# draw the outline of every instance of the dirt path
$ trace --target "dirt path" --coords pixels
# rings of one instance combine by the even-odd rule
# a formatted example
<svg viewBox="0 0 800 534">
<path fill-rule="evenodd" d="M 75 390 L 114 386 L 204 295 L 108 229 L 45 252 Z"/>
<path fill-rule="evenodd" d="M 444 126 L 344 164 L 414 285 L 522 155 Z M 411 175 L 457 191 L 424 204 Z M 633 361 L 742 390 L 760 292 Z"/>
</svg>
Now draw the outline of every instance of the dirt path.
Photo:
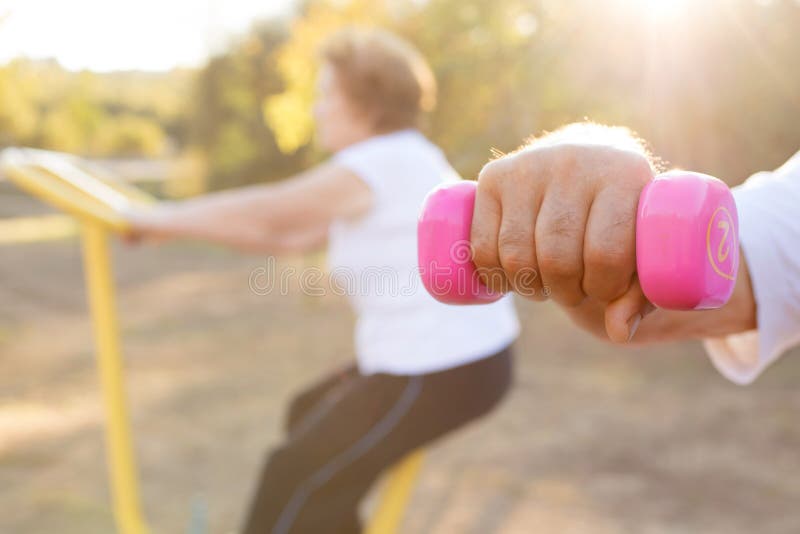
<svg viewBox="0 0 800 534">
<path fill-rule="evenodd" d="M 788 533 L 800 532 L 800 487 L 797 454 L 800 436 L 800 362 L 787 359 L 749 389 L 729 385 L 716 375 L 695 344 L 674 345 L 651 351 L 613 349 L 574 331 L 554 308 L 522 303 L 525 331 L 519 347 L 516 389 L 494 417 L 431 449 L 403 531 L 410 533 Z M 214 534 L 235 527 L 265 449 L 277 439 L 281 408 L 289 393 L 321 371 L 348 359 L 352 319 L 343 301 L 332 297 L 312 298 L 298 294 L 257 296 L 248 289 L 248 277 L 264 260 L 240 257 L 207 248 L 182 246 L 138 251 L 119 250 L 117 258 L 130 391 L 147 514 L 157 534 L 185 532 L 191 501 L 199 496 L 207 503 Z M 79 252 L 74 242 L 0 249 L 0 534 L 87 534 L 112 532 L 105 479 L 101 416 L 82 292 Z"/>
</svg>

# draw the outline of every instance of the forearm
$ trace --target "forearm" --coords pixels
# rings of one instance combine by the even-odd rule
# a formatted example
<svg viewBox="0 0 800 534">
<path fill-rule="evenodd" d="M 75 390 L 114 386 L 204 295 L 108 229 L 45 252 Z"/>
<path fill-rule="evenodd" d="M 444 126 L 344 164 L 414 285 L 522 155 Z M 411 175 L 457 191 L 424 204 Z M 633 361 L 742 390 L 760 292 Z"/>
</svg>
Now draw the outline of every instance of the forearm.
<svg viewBox="0 0 800 534">
<path fill-rule="evenodd" d="M 261 185 L 212 194 L 184 201 L 164 203 L 156 207 L 153 211 L 134 215 L 134 224 L 159 238 L 204 240 L 235 248 L 257 252 L 278 252 L 283 248 L 280 241 L 292 239 L 295 235 L 305 234 L 318 229 L 313 227 L 313 216 L 303 221 L 302 214 L 287 208 L 291 201 L 280 186 Z"/>
<path fill-rule="evenodd" d="M 181 238 L 203 240 L 251 252 L 274 254 L 301 252 L 318 247 L 325 242 L 329 226 L 334 219 L 358 216 L 366 212 L 371 204 L 371 191 L 356 175 L 336 165 L 324 164 L 298 176 L 272 184 L 254 186 L 206 195 L 185 201 L 161 204 L 150 210 L 127 214 L 131 223 L 133 236 L 173 239 Z"/>
</svg>

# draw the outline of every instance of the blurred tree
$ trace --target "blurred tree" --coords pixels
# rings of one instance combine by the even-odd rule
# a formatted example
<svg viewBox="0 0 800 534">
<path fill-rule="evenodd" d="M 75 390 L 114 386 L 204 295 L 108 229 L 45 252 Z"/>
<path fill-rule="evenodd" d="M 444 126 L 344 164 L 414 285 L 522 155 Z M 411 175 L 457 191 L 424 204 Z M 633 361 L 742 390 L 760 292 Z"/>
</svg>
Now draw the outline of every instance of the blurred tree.
<svg viewBox="0 0 800 534">
<path fill-rule="evenodd" d="M 756 170 L 773 168 L 800 148 L 800 131 L 794 118 L 800 113 L 800 71 L 796 67 L 800 53 L 800 40 L 795 28 L 800 27 L 800 4 L 792 0 L 718 0 L 632 3 L 626 0 L 606 0 L 601 11 L 593 0 L 573 0 L 568 6 L 552 9 L 550 23 L 573 38 L 561 50 L 559 84 L 573 95 L 563 106 L 596 120 L 626 124 L 638 131 L 670 164 L 710 172 L 734 184 Z"/>
<path fill-rule="evenodd" d="M 276 133 L 276 139 L 281 150 L 288 154 L 310 143 L 313 137 L 313 123 L 311 109 L 313 102 L 315 77 L 317 66 L 318 49 L 325 37 L 337 29 L 347 25 L 389 26 L 391 21 L 385 3 L 366 0 L 354 0 L 350 2 L 330 2 L 310 0 L 303 8 L 303 15 L 295 19 L 291 26 L 291 37 L 275 53 L 276 66 L 285 84 L 283 92 L 268 97 L 263 103 L 263 113 L 267 122 Z"/>
<path fill-rule="evenodd" d="M 547 48 L 540 32 L 542 12 L 539 2 L 520 0 L 498 0 L 494 3 L 475 0 L 432 0 L 415 11 L 411 5 L 402 11 L 409 16 L 398 21 L 396 31 L 417 45 L 430 62 L 438 79 L 440 94 L 438 106 L 430 118 L 428 131 L 435 142 L 444 148 L 457 168 L 467 177 L 474 177 L 488 158 L 492 147 L 505 151 L 516 148 L 527 137 L 546 123 L 548 110 L 564 110 L 562 95 L 549 89 L 548 83 L 558 83 L 556 79 L 541 76 L 551 58 L 552 50 Z"/>
<path fill-rule="evenodd" d="M 37 118 L 37 112 L 35 104 L 30 97 L 31 89 L 29 81 L 19 80 L 17 75 L 18 64 L 12 63 L 0 69 L 0 144 L 12 144 L 18 140 L 29 141 L 35 133 Z"/>
<path fill-rule="evenodd" d="M 414 42 L 430 61 L 440 85 L 439 104 L 424 128 L 465 177 L 475 177 L 493 146 L 502 151 L 513 150 L 527 136 L 584 118 L 630 126 L 650 142 L 654 151 L 673 165 L 694 168 L 736 182 L 755 170 L 775 167 L 800 147 L 800 68 L 800 2 L 793 0 L 491 0 L 304 0 L 292 21 L 277 20 L 257 24 L 199 71 L 181 70 L 164 73 L 125 72 L 102 74 L 66 72 L 56 62 L 18 60 L 0 67 L 0 144 L 26 144 L 98 156 L 129 155 L 154 156 L 187 151 L 205 156 L 213 188 L 279 178 L 297 171 L 322 156 L 314 151 L 311 114 L 318 45 L 331 31 L 346 25 L 384 26 Z"/>
<path fill-rule="evenodd" d="M 185 96 L 194 74 L 187 71 L 176 71 L 169 73 L 149 73 L 127 72 L 113 73 L 67 72 L 54 61 L 16 60 L 0 68 L 0 144 L 32 146 L 93 156 L 160 156 L 172 149 L 180 149 L 185 145 L 186 129 L 186 113 Z"/>
<path fill-rule="evenodd" d="M 113 120 L 107 120 L 102 129 L 104 134 L 93 141 L 98 148 L 98 152 L 120 156 L 140 156 L 151 157 L 158 156 L 163 154 L 166 141 L 165 134 L 161 127 L 153 121 L 134 114 L 129 113 L 116 116 Z"/>
<path fill-rule="evenodd" d="M 292 24 L 291 38 L 276 54 L 278 67 L 286 84 L 285 91 L 268 99 L 265 105 L 265 118 L 277 133 L 281 148 L 288 153 L 309 143 L 313 135 L 311 108 L 318 47 L 328 34 L 346 25 L 363 25 L 387 27 L 415 43 L 430 61 L 439 81 L 441 98 L 426 130 L 452 156 L 459 167 L 474 173 L 487 158 L 490 146 L 513 148 L 536 127 L 539 103 L 528 96 L 542 85 L 536 75 L 538 61 L 546 61 L 546 54 L 539 52 L 537 4 L 520 0 L 499 0 L 492 2 L 477 0 L 433 0 L 424 3 L 411 0 L 334 2 L 313 0 L 305 5 L 301 15 Z"/>
<path fill-rule="evenodd" d="M 267 99 L 263 112 L 285 153 L 308 145 L 312 140 L 311 109 L 316 47 L 329 32 L 348 24 L 381 25 L 415 42 L 431 62 L 440 85 L 439 106 L 430 118 L 428 132 L 465 176 L 474 176 L 488 157 L 488 147 L 511 150 L 527 136 L 582 118 L 629 125 L 650 141 L 655 152 L 674 164 L 706 171 L 736 182 L 754 170 L 777 165 L 800 146 L 800 132 L 795 118 L 800 110 L 800 69 L 796 68 L 800 52 L 800 3 L 793 0 L 719 0 L 658 2 L 619 0 L 427 0 L 398 0 L 366 1 L 308 0 L 292 24 L 291 38 L 275 53 L 286 90 Z"/>
<path fill-rule="evenodd" d="M 287 28 L 279 21 L 254 26 L 250 33 L 234 44 L 226 53 L 213 58 L 197 78 L 189 126 L 191 142 L 204 150 L 209 159 L 212 187 L 228 187 L 259 180 L 275 179 L 298 170 L 305 161 L 308 151 L 300 150 L 290 156 L 282 156 L 274 132 L 266 123 L 262 114 L 263 103 L 268 97 L 281 91 L 284 84 L 275 67 L 274 52 L 287 39 Z"/>
</svg>

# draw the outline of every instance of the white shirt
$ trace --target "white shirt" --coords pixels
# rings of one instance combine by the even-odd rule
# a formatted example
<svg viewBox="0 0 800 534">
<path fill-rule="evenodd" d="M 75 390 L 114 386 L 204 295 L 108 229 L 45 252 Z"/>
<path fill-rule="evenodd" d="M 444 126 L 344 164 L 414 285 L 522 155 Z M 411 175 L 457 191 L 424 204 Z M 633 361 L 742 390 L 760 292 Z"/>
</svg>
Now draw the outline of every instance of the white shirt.
<svg viewBox="0 0 800 534">
<path fill-rule="evenodd" d="M 734 191 L 739 217 L 740 242 L 750 275 L 757 309 L 757 330 L 705 341 L 705 346 L 716 368 L 730 380 L 740 384 L 750 383 L 766 368 L 786 351 L 800 344 L 800 151 L 794 157 L 774 172 L 762 172 L 751 177 Z"/>
<path fill-rule="evenodd" d="M 483 306 L 452 306 L 439 303 L 427 294 L 419 277 L 417 254 L 417 220 L 422 203 L 427 193 L 440 183 L 460 179 L 441 151 L 416 130 L 404 130 L 374 137 L 346 148 L 334 155 L 334 161 L 358 175 L 373 191 L 373 203 L 370 212 L 355 221 L 338 220 L 330 228 L 328 255 L 334 289 L 347 294 L 357 314 L 355 345 L 360 372 L 367 374 L 378 372 L 403 375 L 429 373 L 454 367 L 489 356 L 511 344 L 519 334 L 518 319 L 510 296 L 492 304 Z"/>
</svg>

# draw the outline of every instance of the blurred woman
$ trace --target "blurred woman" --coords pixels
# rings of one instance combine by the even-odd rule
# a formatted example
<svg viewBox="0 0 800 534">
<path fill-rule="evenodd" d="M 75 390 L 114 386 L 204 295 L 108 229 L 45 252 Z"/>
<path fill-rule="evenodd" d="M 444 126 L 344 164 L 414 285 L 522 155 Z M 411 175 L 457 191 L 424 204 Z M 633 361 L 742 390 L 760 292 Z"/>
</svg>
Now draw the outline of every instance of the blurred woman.
<svg viewBox="0 0 800 534">
<path fill-rule="evenodd" d="M 295 177 L 276 183 L 232 190 L 129 214 L 137 237 L 202 239 L 258 253 L 275 254 L 306 252 L 327 244 L 329 263 L 341 287 L 347 287 L 357 318 L 355 333 L 356 356 L 354 365 L 324 377 L 301 393 L 288 406 L 285 440 L 267 457 L 242 531 L 246 534 L 304 532 L 359 533 L 358 504 L 382 471 L 410 452 L 486 414 L 495 407 L 509 388 L 511 375 L 511 347 L 519 328 L 513 304 L 508 298 L 484 307 L 452 307 L 435 302 L 424 290 L 417 276 L 416 219 L 425 194 L 442 182 L 460 179 L 440 150 L 417 130 L 418 119 L 435 101 L 435 80 L 423 57 L 407 43 L 383 31 L 349 29 L 333 35 L 323 48 L 314 113 L 319 143 L 334 155 L 330 160 Z"/>
</svg>

